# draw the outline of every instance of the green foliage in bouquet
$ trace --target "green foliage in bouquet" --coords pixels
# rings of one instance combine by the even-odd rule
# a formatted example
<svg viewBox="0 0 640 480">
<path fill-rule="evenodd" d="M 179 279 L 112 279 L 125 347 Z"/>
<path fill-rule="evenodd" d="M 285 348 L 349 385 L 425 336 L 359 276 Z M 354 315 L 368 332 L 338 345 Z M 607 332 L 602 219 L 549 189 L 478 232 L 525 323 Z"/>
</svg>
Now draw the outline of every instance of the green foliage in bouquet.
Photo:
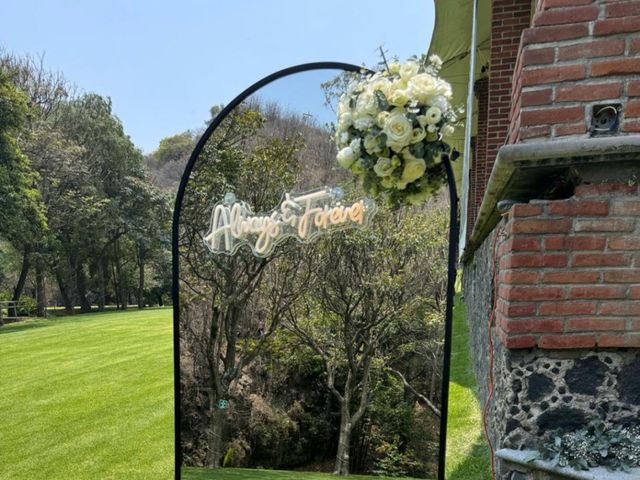
<svg viewBox="0 0 640 480">
<path fill-rule="evenodd" d="M 419 204 L 438 191 L 446 181 L 446 171 L 442 161 L 442 154 L 451 154 L 451 148 L 443 139 L 453 133 L 459 111 L 453 108 L 450 103 L 452 94 L 450 85 L 437 76 L 443 62 L 436 56 L 413 58 L 402 64 L 396 62 L 384 63 L 384 69 L 375 73 L 363 73 L 348 84 L 337 105 L 336 141 L 338 149 L 337 161 L 343 168 L 348 169 L 360 180 L 365 191 L 373 195 L 382 195 L 388 198 L 391 204 Z"/>
</svg>

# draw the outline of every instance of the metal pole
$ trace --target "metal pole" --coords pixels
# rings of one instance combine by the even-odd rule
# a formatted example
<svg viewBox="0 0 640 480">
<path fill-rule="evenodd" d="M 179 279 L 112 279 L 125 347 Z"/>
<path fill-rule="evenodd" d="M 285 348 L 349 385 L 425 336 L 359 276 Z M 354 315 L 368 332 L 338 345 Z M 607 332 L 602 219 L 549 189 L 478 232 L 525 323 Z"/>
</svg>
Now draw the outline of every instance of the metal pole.
<svg viewBox="0 0 640 480">
<path fill-rule="evenodd" d="M 472 0 L 473 4 L 471 36 L 469 71 L 468 90 L 466 112 L 465 130 L 462 177 L 460 232 L 458 253 L 460 256 L 464 253 L 467 237 L 467 231 L 469 196 L 469 192 L 470 182 L 469 178 L 471 155 L 471 142 L 473 119 L 474 89 L 477 40 L 477 0 Z"/>
</svg>

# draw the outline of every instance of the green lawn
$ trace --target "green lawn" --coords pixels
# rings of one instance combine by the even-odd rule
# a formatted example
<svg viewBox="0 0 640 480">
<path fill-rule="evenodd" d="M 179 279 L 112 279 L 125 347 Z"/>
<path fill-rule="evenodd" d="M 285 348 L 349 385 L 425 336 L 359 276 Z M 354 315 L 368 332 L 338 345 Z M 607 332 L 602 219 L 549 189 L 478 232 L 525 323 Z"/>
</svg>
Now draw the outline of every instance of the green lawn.
<svg viewBox="0 0 640 480">
<path fill-rule="evenodd" d="M 47 320 L 32 320 L 0 327 L 0 479 L 5 480 L 76 480 L 171 479 L 173 474 L 173 423 L 172 324 L 171 309 L 81 315 Z"/>
<path fill-rule="evenodd" d="M 465 317 L 465 308 L 458 294 L 455 304 L 453 318 L 453 336 L 450 381 L 450 392 L 447 439 L 446 480 L 486 480 L 491 479 L 488 447 L 484 438 L 481 425 L 481 409 L 475 393 L 476 384 L 470 357 L 469 332 Z"/>
<path fill-rule="evenodd" d="M 172 325 L 170 308 L 141 311 L 133 310 L 28 321 L 6 325 L 0 329 L 0 480 L 135 480 L 140 479 L 169 480 L 173 478 L 173 416 Z M 447 480 L 484 480 L 489 478 L 487 449 L 482 441 L 478 403 L 473 393 L 474 385 L 468 351 L 468 333 L 464 319 L 463 307 L 457 306 L 455 311 L 447 465 Z M 320 480 L 333 477 L 325 474 L 258 470 L 226 469 L 213 472 L 189 468 L 184 480 Z M 373 477 L 351 476 L 356 479 Z"/>
</svg>

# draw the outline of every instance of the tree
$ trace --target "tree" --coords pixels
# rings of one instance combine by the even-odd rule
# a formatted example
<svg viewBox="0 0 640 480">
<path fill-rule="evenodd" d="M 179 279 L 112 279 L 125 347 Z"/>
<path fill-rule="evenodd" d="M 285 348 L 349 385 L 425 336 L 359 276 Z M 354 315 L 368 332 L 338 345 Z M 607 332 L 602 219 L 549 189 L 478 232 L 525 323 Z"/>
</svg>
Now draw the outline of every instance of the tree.
<svg viewBox="0 0 640 480">
<path fill-rule="evenodd" d="M 184 455 L 211 468 L 219 468 L 223 456 L 226 410 L 219 408 L 218 402 L 232 400 L 237 393 L 238 382 L 279 326 L 288 310 L 300 295 L 300 289 L 291 286 L 290 279 L 302 275 L 300 251 L 290 242 L 268 258 L 257 258 L 247 249 L 241 249 L 235 256 L 213 255 L 203 246 L 203 231 L 211 214 L 212 202 L 222 199 L 226 192 L 233 191 L 238 198 L 248 203 L 255 212 L 265 212 L 274 208 L 284 192 L 294 184 L 297 164 L 296 154 L 300 147 L 299 138 L 265 138 L 255 143 L 255 136 L 260 134 L 264 119 L 260 112 L 251 108 L 241 107 L 231 114 L 209 140 L 195 166 L 183 200 L 179 246 L 180 253 L 181 311 L 181 343 L 183 417 L 197 422 L 184 430 L 195 435 L 204 431 L 203 437 L 193 438 Z M 202 418 L 198 417 L 198 385 L 206 385 L 206 404 L 201 406 L 208 414 Z"/>
<path fill-rule="evenodd" d="M 386 361 L 397 353 L 389 339 L 402 322 L 417 321 L 424 317 L 434 292 L 429 290 L 423 281 L 431 268 L 428 245 L 423 235 L 429 225 L 429 216 L 426 212 L 413 210 L 390 212 L 383 209 L 376 218 L 372 227 L 368 230 L 335 233 L 321 242 L 306 257 L 312 263 L 313 279 L 304 300 L 290 316 L 288 326 L 298 337 L 303 345 L 310 349 L 322 359 L 326 375 L 326 385 L 340 405 L 341 416 L 339 437 L 334 473 L 344 475 L 349 474 L 350 446 L 352 433 L 356 424 L 361 421 L 371 400 L 372 390 L 378 372 L 385 367 Z"/>
</svg>

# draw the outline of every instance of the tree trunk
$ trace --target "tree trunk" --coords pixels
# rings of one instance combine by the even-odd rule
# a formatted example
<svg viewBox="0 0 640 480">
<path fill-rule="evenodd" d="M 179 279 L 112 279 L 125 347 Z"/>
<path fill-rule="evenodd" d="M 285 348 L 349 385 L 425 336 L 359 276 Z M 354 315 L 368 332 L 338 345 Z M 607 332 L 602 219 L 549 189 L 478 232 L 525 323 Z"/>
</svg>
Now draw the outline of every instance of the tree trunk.
<svg viewBox="0 0 640 480">
<path fill-rule="evenodd" d="M 79 300 L 80 301 L 81 311 L 82 312 L 86 313 L 91 311 L 91 306 L 87 299 L 86 294 L 86 279 L 84 270 L 82 265 L 79 261 L 76 264 L 76 287 Z"/>
<path fill-rule="evenodd" d="M 210 399 L 211 425 L 208 446 L 209 447 L 205 458 L 205 467 L 215 469 L 221 467 L 223 455 L 223 432 L 225 411 L 218 408 L 216 399 L 214 395 L 211 395 Z"/>
<path fill-rule="evenodd" d="M 138 309 L 143 309 L 145 305 L 144 300 L 144 287 L 145 281 L 144 262 L 142 257 L 139 264 L 139 275 L 138 292 L 137 296 L 138 304 Z"/>
<path fill-rule="evenodd" d="M 13 294 L 12 301 L 16 302 L 20 300 L 24 287 L 30 267 L 30 249 L 27 245 L 24 250 L 23 255 L 22 265 L 19 278 L 14 290 Z M 17 312 L 15 308 L 9 312 L 9 316 L 17 317 Z"/>
<path fill-rule="evenodd" d="M 74 313 L 74 306 L 70 298 L 62 275 L 59 269 L 56 269 L 55 272 L 56 281 L 58 284 L 59 290 L 62 297 L 65 308 L 65 313 L 70 315 Z"/>
<path fill-rule="evenodd" d="M 341 422 L 340 426 L 338 447 L 334 470 L 334 475 L 349 475 L 349 465 L 350 443 L 352 430 L 352 426 L 349 411 L 349 405 L 343 402 L 341 406 Z"/>
<path fill-rule="evenodd" d="M 46 308 L 47 304 L 45 282 L 45 272 L 44 263 L 42 259 L 38 259 L 35 266 L 36 276 L 36 288 L 37 306 L 36 315 L 39 317 L 46 317 Z"/>
<path fill-rule="evenodd" d="M 97 302 L 98 304 L 98 311 L 104 311 L 106 302 L 106 291 L 107 277 L 106 270 L 107 268 L 106 263 L 106 259 L 102 256 L 98 261 L 98 273 L 99 289 Z"/>
</svg>

